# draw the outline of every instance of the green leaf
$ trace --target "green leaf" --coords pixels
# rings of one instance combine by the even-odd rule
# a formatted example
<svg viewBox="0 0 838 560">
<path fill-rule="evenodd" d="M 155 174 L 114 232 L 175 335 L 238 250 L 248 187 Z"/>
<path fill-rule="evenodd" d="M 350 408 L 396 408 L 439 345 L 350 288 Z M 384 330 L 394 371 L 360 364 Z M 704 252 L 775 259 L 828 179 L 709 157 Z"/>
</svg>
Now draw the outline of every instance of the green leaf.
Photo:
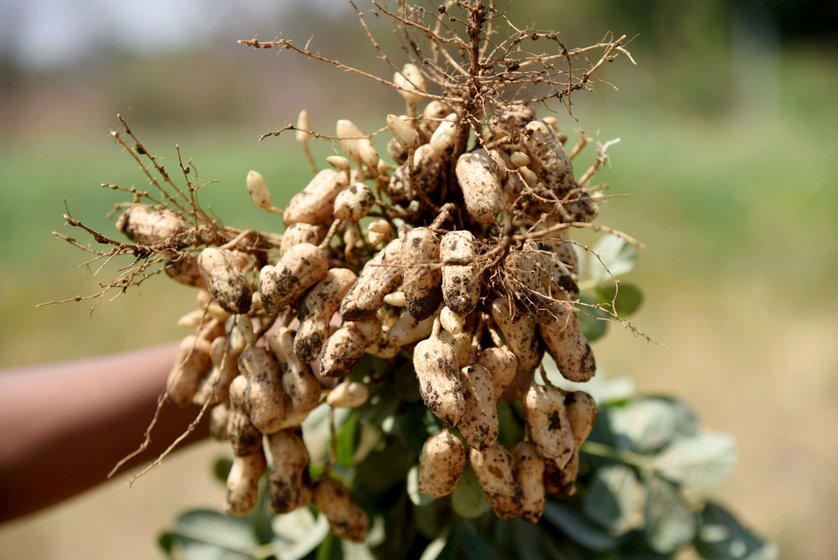
<svg viewBox="0 0 838 560">
<path fill-rule="evenodd" d="M 700 517 L 700 528 L 694 542 L 695 549 L 701 557 L 707 560 L 776 560 L 779 555 L 776 546 L 763 540 L 741 524 L 732 514 L 720 505 L 710 502 L 705 505 Z"/>
<path fill-rule="evenodd" d="M 607 530 L 610 534 L 621 534 L 628 530 L 635 514 L 641 507 L 641 487 L 633 469 L 621 464 L 603 466 L 594 472 L 592 481 L 583 501 L 583 512 L 587 517 Z"/>
<path fill-rule="evenodd" d="M 618 539 L 593 523 L 576 510 L 572 509 L 566 505 L 549 499 L 545 506 L 543 517 L 546 521 L 563 532 L 569 539 L 590 550 L 598 552 L 605 552 L 615 550 L 618 545 Z"/>
<path fill-rule="evenodd" d="M 716 485 L 724 481 L 730 474 L 734 468 L 736 457 L 736 448 L 735 441 L 730 436 L 718 434 L 703 433 L 694 437 L 676 440 L 653 459 L 652 466 L 664 477 L 672 481 L 688 486 L 700 486 L 704 487 Z"/>
<path fill-rule="evenodd" d="M 618 236 L 612 235 L 605 235 L 593 248 L 588 260 L 588 276 L 596 285 L 629 272 L 633 269 L 637 256 L 637 249 Z"/>
<path fill-rule="evenodd" d="M 340 541 L 331 531 L 327 533 L 325 538 L 317 550 L 316 560 L 343 560 L 342 549 L 340 545 Z"/>
<path fill-rule="evenodd" d="M 163 551 L 167 553 L 167 556 L 171 557 L 170 554 L 173 548 L 175 539 L 174 535 L 170 532 L 166 531 L 159 534 L 157 540 L 158 545 Z"/>
<path fill-rule="evenodd" d="M 215 459 L 212 465 L 212 473 L 214 478 L 218 481 L 226 485 L 227 478 L 232 467 L 233 462 L 231 458 L 226 456 Z"/>
<path fill-rule="evenodd" d="M 634 314 L 638 310 L 642 303 L 643 299 L 643 295 L 639 288 L 631 284 L 623 282 L 619 282 L 619 284 L 601 284 L 597 287 L 596 292 L 599 302 L 605 304 L 611 309 L 620 317 L 628 317 Z"/>
<path fill-rule="evenodd" d="M 357 411 L 353 410 L 340 427 L 337 434 L 337 464 L 343 467 L 347 468 L 352 467 L 356 449 L 357 432 L 359 423 L 359 415 Z"/>
<path fill-rule="evenodd" d="M 172 556 L 189 560 L 230 560 L 251 558 L 260 546 L 247 518 L 235 518 L 218 511 L 206 509 L 195 509 L 184 512 L 176 519 L 169 533 L 171 537 L 169 541 Z"/>
<path fill-rule="evenodd" d="M 330 527 L 325 515 L 316 516 L 307 508 L 301 508 L 289 513 L 274 516 L 272 523 L 274 538 L 272 542 L 272 549 L 277 556 L 283 560 L 298 560 L 303 558 L 318 547 L 322 543 L 329 533 Z"/>
<path fill-rule="evenodd" d="M 497 411 L 499 423 L 499 441 L 508 448 L 512 448 L 517 442 L 523 439 L 524 429 L 508 402 L 504 401 L 500 401 L 497 405 Z"/>
<path fill-rule="evenodd" d="M 477 478 L 470 466 L 466 466 L 451 497 L 451 503 L 454 510 L 458 515 L 466 519 L 470 519 L 478 517 L 489 511 L 491 507 L 481 489 Z"/>
<path fill-rule="evenodd" d="M 580 300 L 584 305 L 578 307 L 576 311 L 583 333 L 590 343 L 602 337 L 607 333 L 610 316 L 604 311 L 594 307 L 589 307 L 599 303 L 594 299 L 586 295 L 581 295 Z"/>
<path fill-rule="evenodd" d="M 646 396 L 633 399 L 623 406 L 609 408 L 603 415 L 603 420 L 607 420 L 612 433 L 617 437 L 617 444 L 622 448 L 645 454 L 653 453 L 677 439 L 695 435 L 698 430 L 698 422 L 693 412 L 681 402 L 671 398 L 651 396 Z"/>
<path fill-rule="evenodd" d="M 419 469 L 418 465 L 414 465 L 408 473 L 406 483 L 406 489 L 409 497 L 412 503 L 417 506 L 423 506 L 429 504 L 434 501 L 434 498 L 422 494 L 418 489 Z"/>
<path fill-rule="evenodd" d="M 657 476 L 651 476 L 646 481 L 645 534 L 646 541 L 653 551 L 663 554 L 671 553 L 693 539 L 696 531 L 696 518 L 676 486 L 669 482 Z"/>
<path fill-rule="evenodd" d="M 512 524 L 515 544 L 516 557 L 529 560 L 544 560 L 544 555 L 539 544 L 539 533 L 541 532 L 536 525 L 520 519 L 511 519 L 510 522 Z"/>
<path fill-rule="evenodd" d="M 438 538 L 443 534 L 447 534 L 451 524 L 452 516 L 449 499 L 435 499 L 425 505 L 413 507 L 413 518 L 419 532 L 426 537 L 430 539 Z"/>
</svg>

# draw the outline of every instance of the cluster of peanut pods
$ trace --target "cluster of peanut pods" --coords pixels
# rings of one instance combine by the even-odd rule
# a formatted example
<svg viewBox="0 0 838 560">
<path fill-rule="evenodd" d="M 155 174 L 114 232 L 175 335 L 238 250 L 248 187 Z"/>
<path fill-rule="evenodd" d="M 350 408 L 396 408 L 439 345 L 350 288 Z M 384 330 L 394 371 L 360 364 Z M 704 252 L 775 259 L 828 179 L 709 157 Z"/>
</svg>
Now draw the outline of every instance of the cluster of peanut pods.
<svg viewBox="0 0 838 560">
<path fill-rule="evenodd" d="M 259 480 L 267 470 L 271 505 L 278 514 L 315 502 L 339 537 L 360 541 L 370 526 L 365 512 L 353 502 L 346 486 L 328 473 L 310 481 L 309 456 L 300 425 L 310 412 L 321 403 L 334 407 L 360 407 L 375 389 L 347 376 L 365 353 L 385 359 L 411 353 L 423 403 L 439 419 L 441 430 L 425 442 L 419 463 L 419 491 L 436 498 L 452 493 L 468 461 L 497 516 L 539 520 L 547 496 L 566 497 L 574 492 L 581 445 L 592 429 L 597 408 L 588 393 L 562 391 L 534 374 L 547 352 L 567 380 L 585 382 L 595 374 L 595 361 L 572 304 L 578 296 L 576 254 L 567 234 L 572 224 L 594 220 L 597 204 L 577 182 L 554 119 L 539 120 L 529 106 L 508 104 L 474 122 L 461 108 L 437 99 L 419 108 L 426 96 L 420 72 L 409 64 L 398 76 L 408 115 L 388 115 L 390 165 L 381 159 L 370 138 L 349 120 L 337 121 L 337 137 L 344 155 L 334 155 L 282 212 L 285 228 L 283 235 L 262 234 L 260 239 L 274 242 L 271 251 L 237 240 L 194 247 L 167 265 L 166 272 L 176 280 L 199 288 L 198 309 L 180 321 L 197 332 L 184 339 L 168 383 L 168 396 L 176 403 L 210 404 L 213 436 L 230 442 L 235 458 L 228 482 L 227 511 L 240 516 L 254 507 Z M 135 241 L 149 243 L 179 235 L 188 229 L 186 219 L 165 208 L 138 204 L 126 209 L 117 226 Z M 525 438 L 509 450 L 498 441 L 497 402 L 520 400 L 526 422 Z M 260 207 L 277 213 L 262 175 L 252 171 L 246 179 L 251 198 Z M 308 153 L 308 115 L 302 112 L 296 136 Z"/>
</svg>

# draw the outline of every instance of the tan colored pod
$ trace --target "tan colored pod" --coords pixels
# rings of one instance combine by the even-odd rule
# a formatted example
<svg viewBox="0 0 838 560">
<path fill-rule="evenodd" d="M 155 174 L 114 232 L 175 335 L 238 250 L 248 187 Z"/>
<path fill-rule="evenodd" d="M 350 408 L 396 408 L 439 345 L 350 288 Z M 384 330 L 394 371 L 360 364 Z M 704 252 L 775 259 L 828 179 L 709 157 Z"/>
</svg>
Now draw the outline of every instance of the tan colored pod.
<svg viewBox="0 0 838 560">
<path fill-rule="evenodd" d="M 394 239 L 365 264 L 356 281 L 341 302 L 340 312 L 344 320 L 353 321 L 373 314 L 380 308 L 384 301 L 384 297 L 396 289 L 402 280 L 401 257 L 401 243 L 400 239 Z"/>
<path fill-rule="evenodd" d="M 257 502 L 259 482 L 266 469 L 266 462 L 262 448 L 257 448 L 251 453 L 245 456 L 234 457 L 233 464 L 227 478 L 227 490 L 225 508 L 225 512 L 234 516 L 243 516 L 250 512 Z"/>
<path fill-rule="evenodd" d="M 414 349 L 413 358 L 414 367 L 420 386 L 420 392 L 425 406 L 448 426 L 456 426 L 463 414 L 466 406 L 464 391 L 459 372 L 460 368 L 453 347 L 437 339 L 429 338 L 418 343 Z"/>
<path fill-rule="evenodd" d="M 537 306 L 541 303 L 550 286 L 549 278 L 542 266 L 542 259 L 534 243 L 527 242 L 522 247 L 511 249 L 504 258 L 502 265 L 504 273 L 504 282 L 507 293 L 515 294 L 516 298 L 530 308 Z"/>
<path fill-rule="evenodd" d="M 482 366 L 491 373 L 495 398 L 496 402 L 499 401 L 503 394 L 515 379 L 517 368 L 517 360 L 514 353 L 507 347 L 490 347 L 482 349 L 478 354 L 476 363 Z"/>
<path fill-rule="evenodd" d="M 383 242 L 389 242 L 392 237 L 392 230 L 388 221 L 383 219 L 372 221 L 367 227 L 367 234 L 369 245 L 376 246 Z"/>
<path fill-rule="evenodd" d="M 384 303 L 390 306 L 399 308 L 403 308 L 407 305 L 405 294 L 401 291 L 397 291 L 386 295 L 384 298 Z"/>
<path fill-rule="evenodd" d="M 229 397 L 227 433 L 230 444 L 235 456 L 246 456 L 262 446 L 262 433 L 252 424 L 247 409 L 247 398 L 248 380 L 242 375 L 238 375 L 230 385 Z"/>
<path fill-rule="evenodd" d="M 532 523 L 537 523 L 543 513 L 546 501 L 544 476 L 545 470 L 545 461 L 538 455 L 535 445 L 527 441 L 521 441 L 516 444 L 512 451 L 516 463 L 517 479 L 521 492 L 521 508 L 520 517 Z"/>
<path fill-rule="evenodd" d="M 535 172 L 548 188 L 559 196 L 563 196 L 576 187 L 571 162 L 554 129 L 543 121 L 535 120 L 527 124 L 523 132 L 523 139 L 524 145 L 531 159 L 530 168 Z"/>
<path fill-rule="evenodd" d="M 466 405 L 464 413 L 457 425 L 467 444 L 471 447 L 479 449 L 484 449 L 492 445 L 497 441 L 499 426 L 492 376 L 484 367 L 478 364 L 461 369 L 461 379 L 463 385 Z"/>
<path fill-rule="evenodd" d="M 281 383 L 279 366 L 274 358 L 264 347 L 248 346 L 239 357 L 239 367 L 248 382 L 246 396 L 247 410 L 254 426 L 265 435 L 278 431 L 286 413 L 286 399 Z"/>
<path fill-rule="evenodd" d="M 420 138 L 418 133 L 411 125 L 407 117 L 388 114 L 386 118 L 387 125 L 392 133 L 394 138 L 404 150 L 414 150 L 420 146 Z"/>
<path fill-rule="evenodd" d="M 306 223 L 315 225 L 322 224 L 329 224 L 332 220 L 332 216 L 334 200 L 343 188 L 347 185 L 346 174 L 332 169 L 324 169 L 319 172 L 304 189 L 293 197 L 284 212 L 283 218 L 286 225 L 298 223 Z"/>
<path fill-rule="evenodd" d="M 395 138 L 391 138 L 387 145 L 387 153 L 394 161 L 401 165 L 408 159 L 408 150 Z"/>
<path fill-rule="evenodd" d="M 430 138 L 445 118 L 452 113 L 452 108 L 446 104 L 438 100 L 431 100 L 425 107 L 422 112 L 422 117 L 419 121 L 418 127 L 422 135 L 426 140 Z"/>
<path fill-rule="evenodd" d="M 463 332 L 465 319 L 446 306 L 445 306 L 440 310 L 439 317 L 440 323 L 443 329 L 453 335 L 457 335 Z"/>
<path fill-rule="evenodd" d="M 389 328 L 388 335 L 388 345 L 396 347 L 405 347 L 428 337 L 431 333 L 433 327 L 434 317 L 432 316 L 422 320 L 417 320 L 405 310 L 400 313 L 396 322 Z"/>
<path fill-rule="evenodd" d="M 239 373 L 237 360 L 239 355 L 230 347 L 227 336 L 219 336 L 211 343 L 211 360 L 213 368 L 209 376 L 204 379 L 193 400 L 195 404 L 203 405 L 207 400 L 212 404 L 227 402 L 230 383 Z"/>
<path fill-rule="evenodd" d="M 478 268 L 476 262 L 479 252 L 476 239 L 471 232 L 463 230 L 446 233 L 442 238 L 440 244 L 440 252 L 442 291 L 443 298 L 447 307 L 462 317 L 469 315 L 476 307 L 480 293 L 480 286 L 477 274 Z"/>
<path fill-rule="evenodd" d="M 170 242 L 173 238 L 183 233 L 186 228 L 184 220 L 177 214 L 164 206 L 153 206 L 145 204 L 133 204 L 122 213 L 116 223 L 116 228 L 134 242 L 145 245 L 151 245 Z"/>
<path fill-rule="evenodd" d="M 518 516 L 520 509 L 521 490 L 517 483 L 515 469 L 515 461 L 510 451 L 498 442 L 482 451 L 473 447 L 469 451 L 469 461 L 481 487 L 497 516 L 502 519 Z"/>
<path fill-rule="evenodd" d="M 292 410 L 297 413 L 310 411 L 319 403 L 321 392 L 321 386 L 309 366 L 298 358 L 295 352 L 295 341 L 294 332 L 286 327 L 280 327 L 274 335 L 268 338 L 268 343 L 270 348 L 280 365 L 281 373 L 281 384 L 291 410 L 286 411 L 286 419 Z"/>
<path fill-rule="evenodd" d="M 591 395 L 583 391 L 574 391 L 567 393 L 564 400 L 567 417 L 574 437 L 575 445 L 577 450 L 588 437 L 592 430 L 596 419 L 597 409 L 596 403 Z"/>
<path fill-rule="evenodd" d="M 369 519 L 365 511 L 358 506 L 352 499 L 346 486 L 339 481 L 326 475 L 315 484 L 313 494 L 314 500 L 319 509 L 327 518 L 333 532 L 340 538 L 356 542 L 363 542 L 369 531 Z"/>
<path fill-rule="evenodd" d="M 546 494 L 557 499 L 564 499 L 574 495 L 576 492 L 576 481 L 578 473 L 579 463 L 579 457 L 578 453 L 574 453 L 570 460 L 565 466 L 561 468 L 550 462 L 545 463 L 544 483 Z"/>
<path fill-rule="evenodd" d="M 224 403 L 220 403 L 213 407 L 210 414 L 209 431 L 212 438 L 217 441 L 226 441 L 229 439 L 227 431 L 228 421 L 228 406 Z"/>
<path fill-rule="evenodd" d="M 446 429 L 438 434 L 428 437 L 423 445 L 420 457 L 418 477 L 418 490 L 424 495 L 437 498 L 450 494 L 456 487 L 467 461 L 465 449 L 461 441 Z"/>
<path fill-rule="evenodd" d="M 263 209 L 269 209 L 272 205 L 272 199 L 271 194 L 260 172 L 250 170 L 246 177 L 246 184 L 250 198 L 256 206 Z"/>
<path fill-rule="evenodd" d="M 347 374 L 363 355 L 367 347 L 375 343 L 378 338 L 381 328 L 381 322 L 376 316 L 362 318 L 356 321 L 345 321 L 341 327 L 327 339 L 319 355 L 320 371 L 320 376 L 342 378 Z"/>
<path fill-rule="evenodd" d="M 516 310 L 516 315 L 512 317 L 508 298 L 498 298 L 492 302 L 491 313 L 494 320 L 500 329 L 510 349 L 515 354 L 517 362 L 517 370 L 519 375 L 529 375 L 540 364 L 543 354 L 536 331 L 537 327 L 537 320 L 532 314 Z"/>
<path fill-rule="evenodd" d="M 427 143 L 417 148 L 414 154 L 412 170 L 408 177 L 407 169 L 408 163 L 406 162 L 398 167 L 390 178 L 388 192 L 395 203 L 400 203 L 410 202 L 414 200 L 421 202 L 427 199 L 433 199 L 440 186 L 440 177 L 445 160 L 431 148 Z"/>
<path fill-rule="evenodd" d="M 326 226 L 319 224 L 295 223 L 287 227 L 281 238 L 280 245 L 280 254 L 284 254 L 292 247 L 299 244 L 304 243 L 315 245 L 319 245 L 326 233 Z"/>
<path fill-rule="evenodd" d="M 562 376 L 573 382 L 585 382 L 591 379 L 596 371 L 596 364 L 594 355 L 591 347 L 584 335 L 576 312 L 570 304 L 554 302 L 538 313 L 538 328 L 548 352 L 555 361 Z"/>
<path fill-rule="evenodd" d="M 307 110 L 304 109 L 299 112 L 296 125 L 295 140 L 302 145 L 306 145 L 310 142 L 311 136 L 305 131 L 311 130 L 309 115 Z"/>
<path fill-rule="evenodd" d="M 470 217 L 475 221 L 481 224 L 489 224 L 494 223 L 498 214 L 504 209 L 504 195 L 496 165 L 485 150 L 481 148 L 472 152 L 462 154 L 458 159 L 455 170 L 458 182 L 462 191 L 466 209 Z"/>
<path fill-rule="evenodd" d="M 457 118 L 456 113 L 451 113 L 440 123 L 430 137 L 429 144 L 436 154 L 442 154 L 454 146 L 458 135 Z"/>
<path fill-rule="evenodd" d="M 272 460 L 268 481 L 271 509 L 277 513 L 287 513 L 308 504 L 311 500 L 311 491 L 309 475 L 309 454 L 299 429 L 285 429 L 269 435 L 266 440 Z"/>
<path fill-rule="evenodd" d="M 212 366 L 210 355 L 210 343 L 194 335 L 190 335 L 182 339 L 177 351 L 174 363 L 168 378 L 166 391 L 169 399 L 179 406 L 185 406 L 191 402 L 199 388 L 201 381 L 210 373 Z"/>
<path fill-rule="evenodd" d="M 333 389 L 327 396 L 327 403 L 334 408 L 355 408 L 364 404 L 369 397 L 369 389 L 366 384 L 354 381 L 344 380 Z"/>
<path fill-rule="evenodd" d="M 499 115 L 493 120 L 492 125 L 498 129 L 499 134 L 504 134 L 509 137 L 512 142 L 517 141 L 517 137 L 528 124 L 536 118 L 536 113 L 531 107 L 520 104 L 511 104 L 503 109 Z"/>
<path fill-rule="evenodd" d="M 471 356 L 473 336 L 471 330 L 464 330 L 455 335 L 444 330 L 440 332 L 439 339 L 445 343 L 451 346 L 454 351 L 459 368 L 467 367 L 471 362 Z"/>
<path fill-rule="evenodd" d="M 531 439 L 535 445 L 539 455 L 554 462 L 557 466 L 562 467 L 569 461 L 575 448 L 574 437 L 566 413 L 563 396 L 560 391 L 552 387 L 539 385 L 533 382 L 522 398 L 522 404 Z"/>
<path fill-rule="evenodd" d="M 425 80 L 423 75 L 418 67 L 412 63 L 408 63 L 403 66 L 401 72 L 395 72 L 393 81 L 399 93 L 409 104 L 414 105 L 422 101 L 426 90 Z"/>
<path fill-rule="evenodd" d="M 198 288 L 206 288 L 206 285 L 201 275 L 196 255 L 188 253 L 182 253 L 177 258 L 168 260 L 163 269 L 168 277 L 183 285 Z"/>
<path fill-rule="evenodd" d="M 402 244 L 402 254 L 401 258 L 403 266 L 401 291 L 404 293 L 407 311 L 415 318 L 419 320 L 425 319 L 435 314 L 442 297 L 441 286 L 441 272 L 439 266 L 439 240 L 434 232 L 428 228 L 418 226 L 407 233 Z"/>
<path fill-rule="evenodd" d="M 339 219 L 349 222 L 356 222 L 367 215 L 375 202 L 375 197 L 370 187 L 366 184 L 362 182 L 356 182 L 348 186 L 341 191 L 336 198 L 334 204 L 334 216 Z"/>
<path fill-rule="evenodd" d="M 273 313 L 298 299 L 303 293 L 326 276 L 329 268 L 328 259 L 324 251 L 314 245 L 307 243 L 301 243 L 290 248 L 273 267 L 265 267 L 260 273 L 260 295 L 263 306 L 269 313 Z"/>
<path fill-rule="evenodd" d="M 251 290 L 250 285 L 240 266 L 241 260 L 230 250 L 213 247 L 204 248 L 198 257 L 198 266 L 204 282 L 215 299 L 222 308 L 230 313 L 239 314 L 247 313 L 251 304 Z"/>
<path fill-rule="evenodd" d="M 329 335 L 329 325 L 341 302 L 357 278 L 354 272 L 345 268 L 332 268 L 326 273 L 325 277 L 310 289 L 303 299 L 299 306 L 297 315 L 300 325 L 294 338 L 294 350 L 298 358 L 304 362 L 311 362 L 316 359 L 325 340 Z"/>
</svg>

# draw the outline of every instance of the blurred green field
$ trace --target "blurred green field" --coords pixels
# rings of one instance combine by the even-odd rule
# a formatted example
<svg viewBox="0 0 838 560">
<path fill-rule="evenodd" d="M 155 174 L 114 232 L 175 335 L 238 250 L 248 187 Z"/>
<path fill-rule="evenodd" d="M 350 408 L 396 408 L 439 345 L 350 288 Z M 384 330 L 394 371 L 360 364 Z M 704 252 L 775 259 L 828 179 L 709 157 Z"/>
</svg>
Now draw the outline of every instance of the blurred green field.
<svg viewBox="0 0 838 560">
<path fill-rule="evenodd" d="M 603 206 L 601 222 L 631 233 L 647 245 L 631 278 L 646 293 L 646 303 L 635 323 L 667 348 L 651 345 L 618 329 L 598 345 L 599 363 L 610 375 L 632 375 L 644 391 L 677 393 L 693 404 L 710 428 L 733 433 L 740 443 L 741 461 L 735 477 L 716 493 L 766 536 L 777 540 L 789 558 L 828 558 L 838 541 L 828 522 L 838 514 L 838 486 L 831 475 L 838 463 L 838 452 L 831 443 L 838 426 L 838 352 L 836 344 L 838 301 L 830 293 L 838 267 L 838 168 L 832 126 L 838 122 L 838 107 L 822 93 L 838 90 L 836 62 L 812 50 L 784 51 L 780 60 L 778 97 L 771 113 L 686 113 L 639 94 L 600 93 L 580 101 L 575 110 L 578 124 L 560 113 L 560 125 L 568 131 L 580 126 L 604 140 L 619 137 L 623 140 L 611 148 L 612 166 L 597 177 L 611 184 L 612 199 Z M 26 137 L 0 136 L 0 254 L 4 272 L 0 284 L 0 368 L 130 349 L 171 340 L 182 334 L 173 322 L 193 307 L 193 293 L 162 279 L 154 279 L 137 291 L 100 304 L 91 318 L 86 302 L 35 309 L 35 304 L 96 291 L 95 279 L 78 267 L 84 255 L 49 235 L 52 230 L 74 235 L 62 222 L 65 201 L 74 216 L 103 231 L 114 231 L 106 215 L 120 195 L 97 187 L 102 182 L 143 185 L 143 176 L 102 130 L 58 131 Z M 227 224 L 280 230 L 279 220 L 254 208 L 247 196 L 243 180 L 249 168 L 263 172 L 279 207 L 306 182 L 311 172 L 291 137 L 256 142 L 263 129 L 256 125 L 191 129 L 186 134 L 156 126 L 145 132 L 141 113 L 131 122 L 147 147 L 174 165 L 174 143 L 179 143 L 204 178 L 218 180 L 203 191 L 204 200 Z M 0 530 L 0 540 L 31 537 L 44 520 Z M 384 114 L 360 122 L 380 127 Z M 330 154 L 330 145 L 319 145 L 319 156 Z M 388 112 L 400 110 L 395 99 Z M 167 519 L 150 519 L 160 527 Z M 298 108 L 287 108 L 291 119 Z"/>
</svg>

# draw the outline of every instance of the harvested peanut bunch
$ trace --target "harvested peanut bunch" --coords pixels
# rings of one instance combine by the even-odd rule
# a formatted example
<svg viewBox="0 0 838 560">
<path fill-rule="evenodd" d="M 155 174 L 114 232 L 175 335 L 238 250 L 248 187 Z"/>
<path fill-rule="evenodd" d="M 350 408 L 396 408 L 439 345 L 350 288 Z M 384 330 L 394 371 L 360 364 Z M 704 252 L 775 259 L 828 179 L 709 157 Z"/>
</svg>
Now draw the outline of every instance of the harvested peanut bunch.
<svg viewBox="0 0 838 560">
<path fill-rule="evenodd" d="M 574 56 L 553 35 L 508 28 L 509 38 L 484 32 L 487 19 L 506 20 L 479 2 L 447 2 L 436 15 L 408 9 L 397 17 L 375 3 L 376 12 L 395 19 L 439 17 L 434 26 L 415 26 L 410 32 L 427 34 L 432 60 L 421 59 L 415 44 L 405 51 L 417 58 L 397 69 L 391 79 L 380 79 L 396 91 L 390 111 L 365 131 L 351 120 L 338 118 L 332 136 L 312 131 L 308 111 L 302 111 L 295 124 L 269 135 L 293 130 L 313 173 L 281 211 L 269 187 L 282 179 L 255 171 L 243 173 L 242 187 L 258 210 L 270 213 L 282 233 L 225 227 L 195 204 L 197 187 L 189 167 L 178 159 L 187 187 L 175 190 L 169 178 L 150 181 L 165 193 L 163 197 L 136 194 L 131 204 L 123 206 L 116 226 L 132 243 L 112 242 L 119 254 L 132 253 L 140 263 L 119 281 L 124 288 L 154 273 L 156 265 L 177 282 L 198 289 L 198 307 L 178 322 L 194 331 L 183 339 L 165 393 L 178 406 L 197 402 L 211 416 L 214 438 L 228 441 L 236 458 L 228 480 L 227 511 L 240 516 L 255 505 L 259 478 L 267 472 L 270 504 L 276 512 L 289 512 L 315 502 L 339 537 L 361 542 L 369 530 L 368 514 L 350 498 L 350 474 L 337 472 L 335 419 L 348 410 L 370 410 L 397 391 L 405 406 L 425 406 L 426 421 L 414 453 L 419 468 L 418 492 L 437 499 L 454 492 L 465 469 L 473 472 L 496 515 L 537 522 L 545 508 L 545 480 L 570 492 L 579 468 L 579 452 L 593 425 L 597 407 L 587 392 L 565 392 L 538 370 L 546 354 L 567 381 L 586 382 L 597 373 L 593 352 L 582 328 L 578 257 L 572 239 L 573 230 L 614 231 L 594 224 L 602 194 L 589 181 L 608 159 L 601 145 L 594 164 L 579 174 L 572 166 L 587 137 L 569 151 L 554 118 L 537 114 L 552 100 L 564 101 L 571 92 L 584 89 L 601 63 L 626 54 L 620 39 L 596 46 L 605 52 L 597 65 L 570 73 L 518 46 L 540 39 L 560 46 L 568 63 Z M 303 437 L 315 409 L 330 411 L 332 452 L 314 452 Z M 114 138 L 139 161 L 150 160 L 145 172 L 162 172 L 162 163 L 145 149 L 124 121 Z M 517 442 L 503 437 L 500 407 L 523 411 Z M 329 60 L 285 40 L 261 41 L 242 41 L 258 48 L 283 48 L 324 61 Z M 315 138 L 329 140 L 335 152 L 323 162 L 314 157 L 308 145 Z M 472 45 L 453 38 L 442 40 L 459 22 L 466 25 Z M 371 359 L 393 366 L 369 368 Z M 530 93 L 524 85 L 548 86 Z M 413 369 L 405 383 L 405 366 Z"/>
</svg>

